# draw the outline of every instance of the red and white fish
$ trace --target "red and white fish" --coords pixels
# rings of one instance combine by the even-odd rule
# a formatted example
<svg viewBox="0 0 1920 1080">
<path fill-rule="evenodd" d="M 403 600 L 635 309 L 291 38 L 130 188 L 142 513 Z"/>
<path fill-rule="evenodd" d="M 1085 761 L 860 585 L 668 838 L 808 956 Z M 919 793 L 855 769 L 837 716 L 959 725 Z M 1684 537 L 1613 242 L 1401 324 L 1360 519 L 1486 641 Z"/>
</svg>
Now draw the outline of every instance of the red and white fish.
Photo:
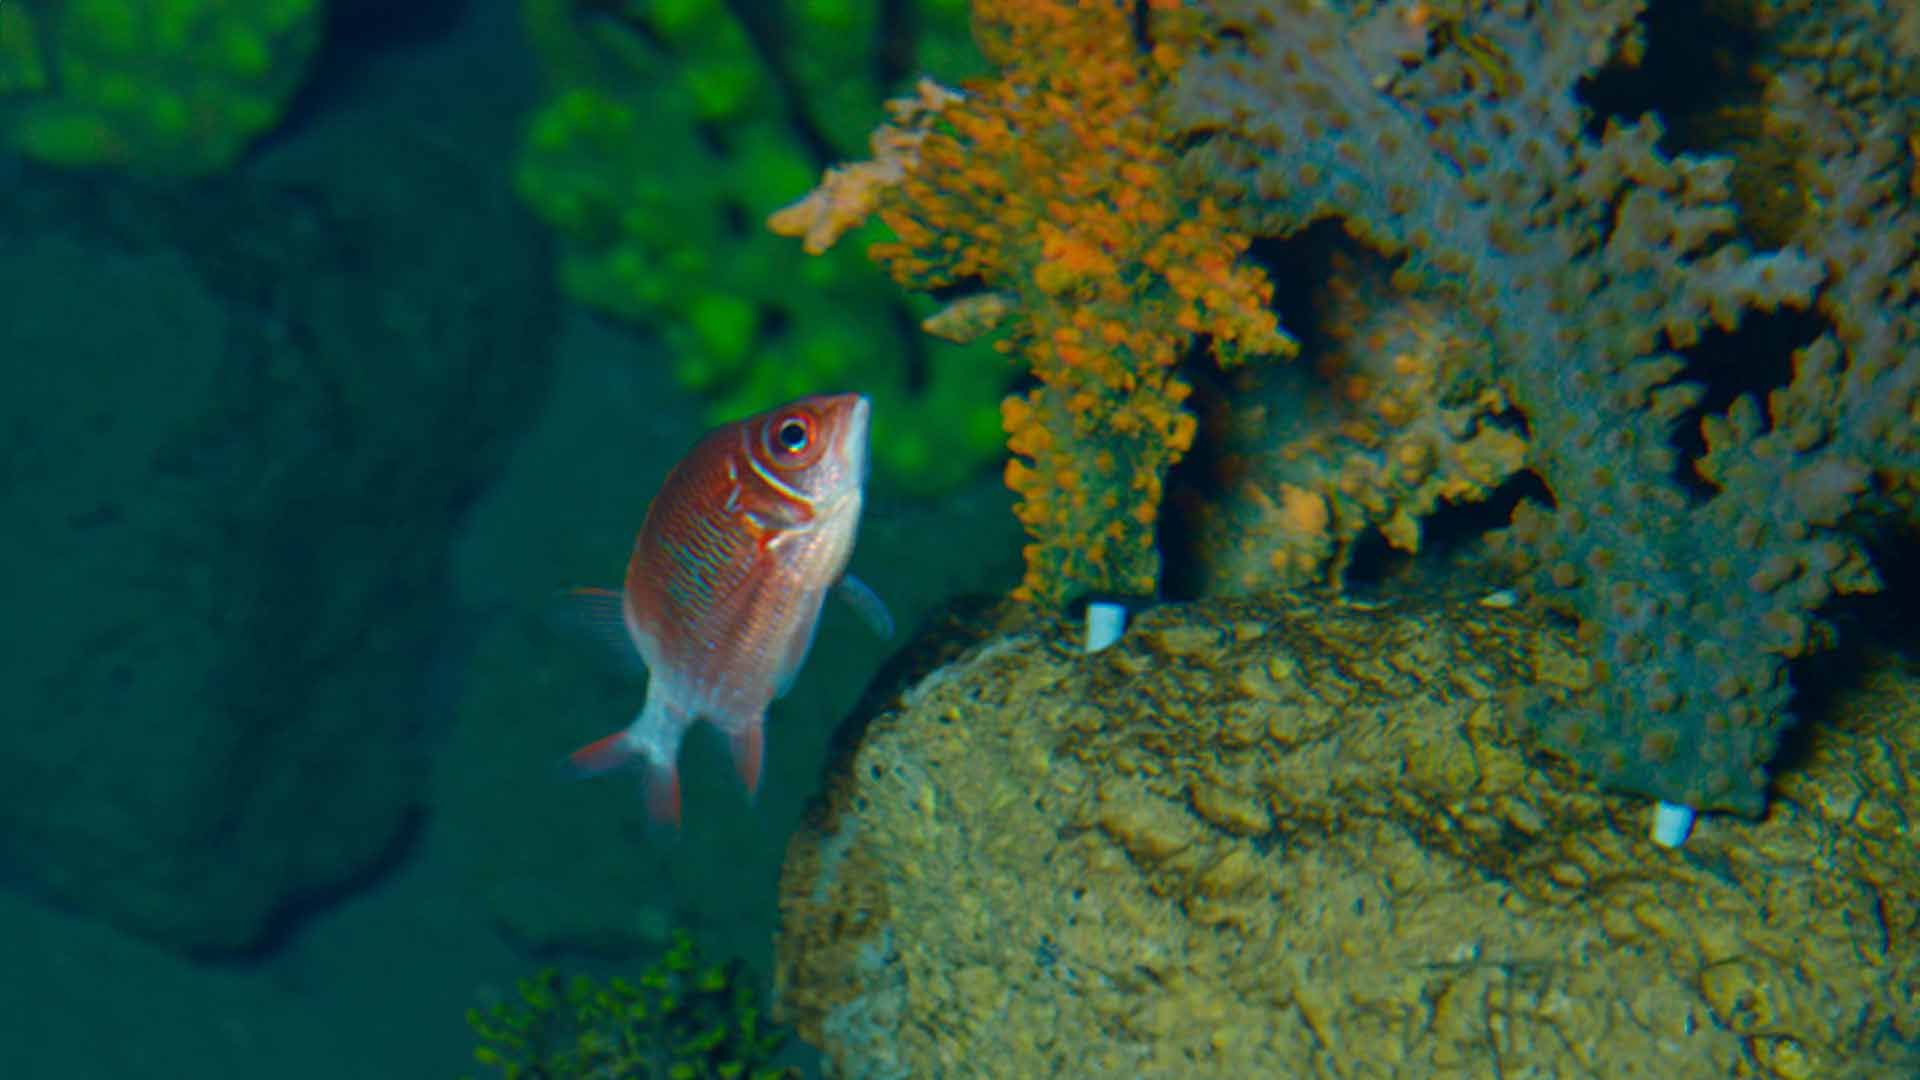
<svg viewBox="0 0 1920 1080">
<path fill-rule="evenodd" d="M 881 633 L 891 634 L 890 620 L 875 596 L 844 573 L 855 542 L 867 469 L 869 402 L 859 394 L 808 397 L 708 433 L 669 474 L 646 514 L 629 562 L 623 591 L 581 590 L 607 617 L 620 623 L 651 674 L 644 706 L 631 725 L 575 752 L 570 759 L 579 773 L 594 774 L 634 761 L 648 770 L 648 805 L 653 818 L 677 823 L 681 812 L 677 760 L 685 731 L 697 720 L 708 720 L 729 737 L 735 766 L 750 794 L 757 789 L 763 756 L 765 715 L 770 703 L 788 689 L 806 658 L 827 589 L 839 583 Z"/>
</svg>

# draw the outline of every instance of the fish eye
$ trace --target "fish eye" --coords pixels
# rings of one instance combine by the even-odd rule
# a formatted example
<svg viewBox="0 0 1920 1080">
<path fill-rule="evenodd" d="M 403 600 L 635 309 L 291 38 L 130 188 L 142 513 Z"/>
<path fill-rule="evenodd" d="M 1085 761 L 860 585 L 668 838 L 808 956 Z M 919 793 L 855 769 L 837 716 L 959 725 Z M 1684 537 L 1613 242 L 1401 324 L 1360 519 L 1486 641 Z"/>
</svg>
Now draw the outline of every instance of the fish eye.
<svg viewBox="0 0 1920 1080">
<path fill-rule="evenodd" d="M 812 440 L 812 426 L 804 417 L 786 417 L 775 430 L 775 441 L 778 448 L 785 453 L 794 454 L 804 451 Z"/>
</svg>

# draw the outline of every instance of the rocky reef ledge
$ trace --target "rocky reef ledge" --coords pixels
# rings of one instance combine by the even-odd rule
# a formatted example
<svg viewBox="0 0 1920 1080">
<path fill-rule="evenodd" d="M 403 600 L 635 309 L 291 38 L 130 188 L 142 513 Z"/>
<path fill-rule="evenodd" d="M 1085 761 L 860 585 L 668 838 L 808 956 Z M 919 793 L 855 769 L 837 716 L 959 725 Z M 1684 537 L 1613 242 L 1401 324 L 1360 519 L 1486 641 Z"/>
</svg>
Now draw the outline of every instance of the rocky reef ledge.
<svg viewBox="0 0 1920 1080">
<path fill-rule="evenodd" d="M 1658 849 L 1645 836 L 1643 803 L 1604 795 L 1520 740 L 1505 703 L 1524 686 L 1578 687 L 1588 675 L 1563 633 L 1487 596 L 1422 593 L 1367 605 L 1301 600 L 1172 606 L 1146 613 L 1118 646 L 1088 657 L 1065 626 L 1027 623 L 975 642 L 860 718 L 815 820 L 794 839 L 784 873 L 778 1009 L 846 1077 L 963 1076 L 982 1068 L 1015 1076 L 1577 1075 L 1830 1077 L 1920 1075 L 1920 775 L 1920 678 L 1898 659 L 1876 663 L 1829 703 L 1802 752 L 1781 773 L 1765 820 L 1707 819 L 1685 849 Z"/>
</svg>

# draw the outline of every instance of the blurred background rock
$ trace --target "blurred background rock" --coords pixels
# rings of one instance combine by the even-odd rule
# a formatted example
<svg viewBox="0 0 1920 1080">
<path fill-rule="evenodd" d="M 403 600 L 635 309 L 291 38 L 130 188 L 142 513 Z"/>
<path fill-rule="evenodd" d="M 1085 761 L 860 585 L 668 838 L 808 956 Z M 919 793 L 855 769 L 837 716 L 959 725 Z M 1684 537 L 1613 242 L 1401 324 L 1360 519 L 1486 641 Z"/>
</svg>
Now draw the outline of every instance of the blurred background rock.
<svg viewBox="0 0 1920 1080">
<path fill-rule="evenodd" d="M 719 752 L 696 737 L 687 766 L 687 831 L 677 844 L 646 833 L 634 783 L 567 783 L 556 769 L 566 750 L 630 717 L 643 683 L 553 611 L 566 586 L 617 581 L 652 490 L 712 417 L 800 387 L 793 379 L 749 385 L 678 348 L 684 324 L 636 303 L 610 321 L 576 285 L 577 235 L 542 227 L 535 134 L 559 84 L 525 17 L 556 19 L 605 44 L 602 5 L 429 4 L 48 1 L 0 6 L 0 371 L 6 715 L 0 734 L 0 873 L 8 965 L 0 1073 L 10 1077 L 452 1075 L 472 1064 L 466 1008 L 502 999 L 541 963 L 633 972 L 688 928 L 709 956 L 744 959 L 755 988 L 769 971 L 778 861 L 824 759 L 826 738 L 888 648 L 831 610 L 812 664 L 776 713 L 758 806 L 741 799 Z M 976 435 L 965 463 L 936 446 L 911 459 L 882 450 L 892 491 L 941 490 L 943 502 L 873 501 L 855 565 L 910 630 L 921 608 L 955 590 L 1003 590 L 1017 572 L 1017 532 Z M 724 153 L 652 181 L 692 191 L 662 260 L 700 243 L 720 269 L 781 244 L 701 185 L 747 171 Z M 751 322 L 814 334 L 804 388 L 857 387 L 891 363 L 902 404 L 912 378 L 890 342 L 847 335 L 854 314 L 825 304 L 798 318 L 754 309 Z M 878 75 L 833 109 L 761 126 L 754 147 L 784 139 L 794 184 L 764 184 L 761 201 L 797 196 L 836 138 L 854 138 L 885 87 Z M 814 303 L 777 270 L 762 268 L 750 304 Z M 846 91 L 817 70 L 779 73 L 779 93 Z M 878 6 L 808 7 L 877 31 Z M 879 273 L 862 267 L 865 315 L 889 306 Z M 648 126 L 697 144 L 705 113 Z M 733 76 L 773 85 L 751 50 L 732 53 Z M 867 39 L 814 25 L 810 37 L 856 53 Z M 650 41 L 691 69 L 696 38 Z M 648 159 L 636 146 L 602 163 L 607 178 Z M 974 393 L 992 420 L 1000 375 Z M 681 4 L 681 17 L 731 19 L 722 9 Z M 858 362 L 835 367 L 832 349 L 851 344 Z"/>
</svg>

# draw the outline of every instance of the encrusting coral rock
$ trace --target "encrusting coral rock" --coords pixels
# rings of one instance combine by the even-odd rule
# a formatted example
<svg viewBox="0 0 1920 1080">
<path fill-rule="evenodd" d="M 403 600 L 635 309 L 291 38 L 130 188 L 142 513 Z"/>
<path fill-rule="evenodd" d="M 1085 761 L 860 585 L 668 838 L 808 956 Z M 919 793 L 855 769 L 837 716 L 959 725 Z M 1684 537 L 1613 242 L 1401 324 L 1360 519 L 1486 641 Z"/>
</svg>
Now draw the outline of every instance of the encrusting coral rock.
<svg viewBox="0 0 1920 1080">
<path fill-rule="evenodd" d="M 847 1077 L 994 1075 L 1179 1077 L 1414 1076 L 1882 1077 L 1914 1074 L 1920 1060 L 1920 856 L 1910 836 L 1920 809 L 1920 679 L 1887 664 L 1837 701 L 1761 822 L 1724 819 L 1702 828 L 1683 852 L 1658 848 L 1643 837 L 1637 806 L 1521 749 L 1506 701 L 1531 681 L 1576 688 L 1592 674 L 1561 634 L 1521 608 L 1460 595 L 1404 595 L 1377 604 L 1227 601 L 1148 612 L 1118 646 L 1088 658 L 1061 628 L 1030 624 L 976 646 L 875 713 L 812 826 L 793 841 L 783 884 L 778 1010 Z"/>
</svg>

